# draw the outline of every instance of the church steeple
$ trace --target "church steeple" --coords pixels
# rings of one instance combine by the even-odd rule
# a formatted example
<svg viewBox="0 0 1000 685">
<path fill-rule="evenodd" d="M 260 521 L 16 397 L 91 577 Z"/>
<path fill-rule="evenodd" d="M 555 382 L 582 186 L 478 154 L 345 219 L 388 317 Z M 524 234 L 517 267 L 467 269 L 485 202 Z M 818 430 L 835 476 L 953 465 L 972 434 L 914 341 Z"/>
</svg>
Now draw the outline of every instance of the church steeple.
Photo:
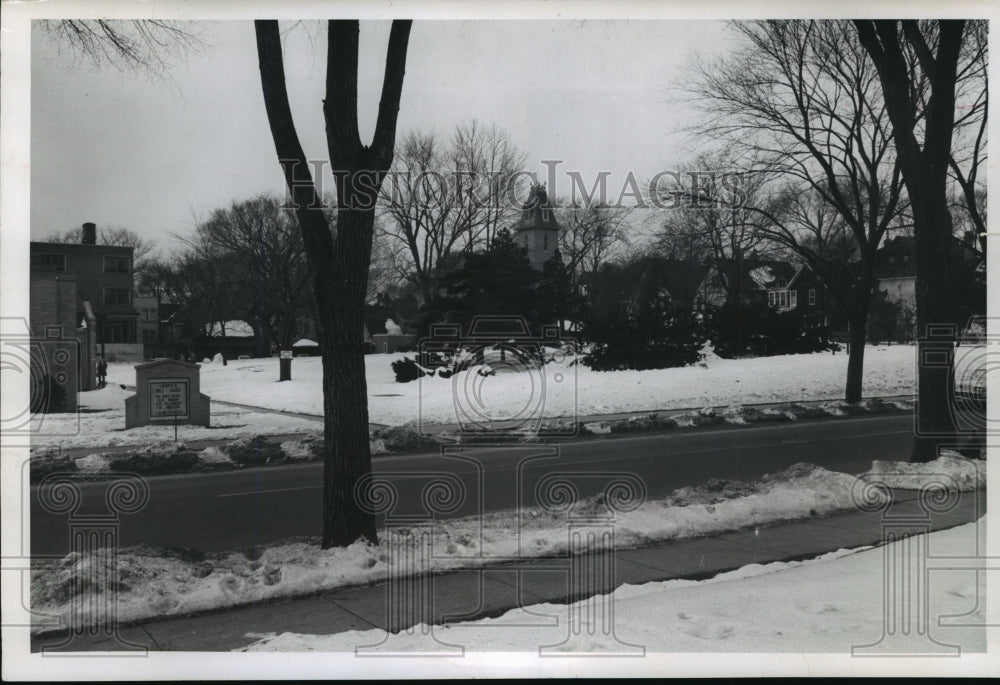
<svg viewBox="0 0 1000 685">
<path fill-rule="evenodd" d="M 533 268 L 540 271 L 545 261 L 551 258 L 558 246 L 559 231 L 560 227 L 556 220 L 553 206 L 549 201 L 544 184 L 535 184 L 531 186 L 528 198 L 522 207 L 520 218 L 514 228 L 517 243 L 527 249 L 529 260 Z"/>
</svg>

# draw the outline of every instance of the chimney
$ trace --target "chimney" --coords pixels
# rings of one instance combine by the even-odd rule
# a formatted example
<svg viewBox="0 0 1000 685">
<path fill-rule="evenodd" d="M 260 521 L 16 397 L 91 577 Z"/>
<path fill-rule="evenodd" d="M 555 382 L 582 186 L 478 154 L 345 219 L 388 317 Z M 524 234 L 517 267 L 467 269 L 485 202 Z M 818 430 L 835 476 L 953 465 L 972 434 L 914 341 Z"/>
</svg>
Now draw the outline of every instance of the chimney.
<svg viewBox="0 0 1000 685">
<path fill-rule="evenodd" d="M 81 244 L 96 245 L 96 224 L 89 222 L 82 224 L 82 233 Z"/>
</svg>

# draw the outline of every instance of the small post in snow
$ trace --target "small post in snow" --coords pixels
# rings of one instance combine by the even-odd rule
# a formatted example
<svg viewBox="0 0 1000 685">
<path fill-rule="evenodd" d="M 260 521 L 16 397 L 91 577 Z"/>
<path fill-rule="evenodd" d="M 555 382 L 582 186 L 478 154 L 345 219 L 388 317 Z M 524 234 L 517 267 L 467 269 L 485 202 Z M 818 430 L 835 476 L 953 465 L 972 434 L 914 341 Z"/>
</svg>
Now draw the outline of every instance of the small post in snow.
<svg viewBox="0 0 1000 685">
<path fill-rule="evenodd" d="M 279 382 L 291 380 L 291 367 L 293 355 L 293 351 L 290 349 L 286 350 L 282 349 L 279 354 Z"/>
</svg>

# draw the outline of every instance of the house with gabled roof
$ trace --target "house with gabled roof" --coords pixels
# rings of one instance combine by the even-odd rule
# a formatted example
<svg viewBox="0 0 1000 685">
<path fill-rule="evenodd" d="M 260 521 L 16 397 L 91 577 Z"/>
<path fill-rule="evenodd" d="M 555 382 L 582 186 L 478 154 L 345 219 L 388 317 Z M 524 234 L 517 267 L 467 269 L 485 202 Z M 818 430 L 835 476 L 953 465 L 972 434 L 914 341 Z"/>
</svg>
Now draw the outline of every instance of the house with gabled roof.
<svg viewBox="0 0 1000 685">
<path fill-rule="evenodd" d="M 729 279 L 736 279 L 735 287 L 744 301 L 756 301 L 783 312 L 793 310 L 826 318 L 830 302 L 827 291 L 819 277 L 805 264 L 795 264 L 785 260 L 762 258 L 751 254 L 741 259 L 729 259 L 721 267 L 727 270 Z M 727 293 L 717 266 L 713 266 L 706 273 L 697 290 L 697 300 L 701 306 L 720 306 L 725 303 Z"/>
</svg>

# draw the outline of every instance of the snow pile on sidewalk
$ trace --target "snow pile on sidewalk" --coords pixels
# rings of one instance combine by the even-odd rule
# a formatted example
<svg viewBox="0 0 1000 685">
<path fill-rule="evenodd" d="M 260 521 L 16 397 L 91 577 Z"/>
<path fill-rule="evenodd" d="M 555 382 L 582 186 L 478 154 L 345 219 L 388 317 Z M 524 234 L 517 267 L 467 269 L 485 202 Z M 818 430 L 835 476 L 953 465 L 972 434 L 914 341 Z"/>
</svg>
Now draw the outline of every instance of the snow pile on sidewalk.
<svg viewBox="0 0 1000 685">
<path fill-rule="evenodd" d="M 861 476 L 863 480 L 883 484 L 891 488 L 911 490 L 932 489 L 940 489 L 969 491 L 986 488 L 986 460 L 969 459 L 954 451 L 942 450 L 941 456 L 936 460 L 925 463 L 915 463 L 875 460 L 870 470 Z"/>
<path fill-rule="evenodd" d="M 850 655 L 853 648 L 884 641 L 883 591 L 885 551 L 866 549 L 854 552 L 834 552 L 810 561 L 755 564 L 702 581 L 673 580 L 622 586 L 611 594 L 567 605 L 541 604 L 510 611 L 500 617 L 450 624 L 445 628 L 420 625 L 393 635 L 377 629 L 326 635 L 280 634 L 246 635 L 253 643 L 239 651 L 293 651 L 352 652 L 360 645 L 376 645 L 387 653 L 426 652 L 448 656 L 446 645 L 462 647 L 469 652 L 512 651 L 535 654 L 546 644 L 552 652 L 587 655 L 675 652 L 820 653 Z M 959 645 L 963 654 L 986 650 L 985 573 L 951 569 L 946 573 L 929 572 L 927 607 L 933 640 L 913 629 L 910 640 L 900 641 L 925 654 L 942 653 L 943 645 Z M 927 535 L 927 549 L 938 555 L 975 556 L 977 527 L 986 524 L 984 520 Z M 937 616 L 961 617 L 957 625 L 937 625 Z M 614 633 L 597 628 L 602 619 L 613 620 Z M 605 613 L 613 605 L 613 614 Z"/>
<path fill-rule="evenodd" d="M 617 510 L 607 523 L 615 529 L 614 545 L 623 549 L 658 541 L 711 534 L 820 515 L 855 507 L 852 491 L 858 479 L 803 463 L 751 483 L 712 480 L 703 487 L 679 489 L 664 500 L 642 502 L 641 492 L 630 490 L 627 480 L 605 488 L 605 495 L 583 499 L 570 506 L 553 490 L 548 508 L 536 507 L 464 518 L 429 522 L 427 528 L 395 529 L 376 546 L 358 542 L 346 548 L 321 550 L 314 541 L 290 541 L 258 548 L 213 555 L 139 547 L 120 551 L 116 590 L 120 622 L 213 609 L 384 580 L 393 545 L 431 544 L 430 565 L 415 572 L 474 567 L 489 563 L 496 556 L 534 557 L 566 553 L 570 548 L 570 520 L 573 515 L 608 516 L 607 500 Z M 101 588 L 75 585 L 77 579 L 97 577 L 94 566 L 108 563 L 101 553 L 68 556 L 54 567 L 39 561 L 32 573 L 32 609 L 70 620 L 75 591 L 102 592 Z M 83 607 L 97 607 L 97 602 L 85 601 Z M 91 618 L 85 613 L 77 617 L 85 622 Z"/>
</svg>

